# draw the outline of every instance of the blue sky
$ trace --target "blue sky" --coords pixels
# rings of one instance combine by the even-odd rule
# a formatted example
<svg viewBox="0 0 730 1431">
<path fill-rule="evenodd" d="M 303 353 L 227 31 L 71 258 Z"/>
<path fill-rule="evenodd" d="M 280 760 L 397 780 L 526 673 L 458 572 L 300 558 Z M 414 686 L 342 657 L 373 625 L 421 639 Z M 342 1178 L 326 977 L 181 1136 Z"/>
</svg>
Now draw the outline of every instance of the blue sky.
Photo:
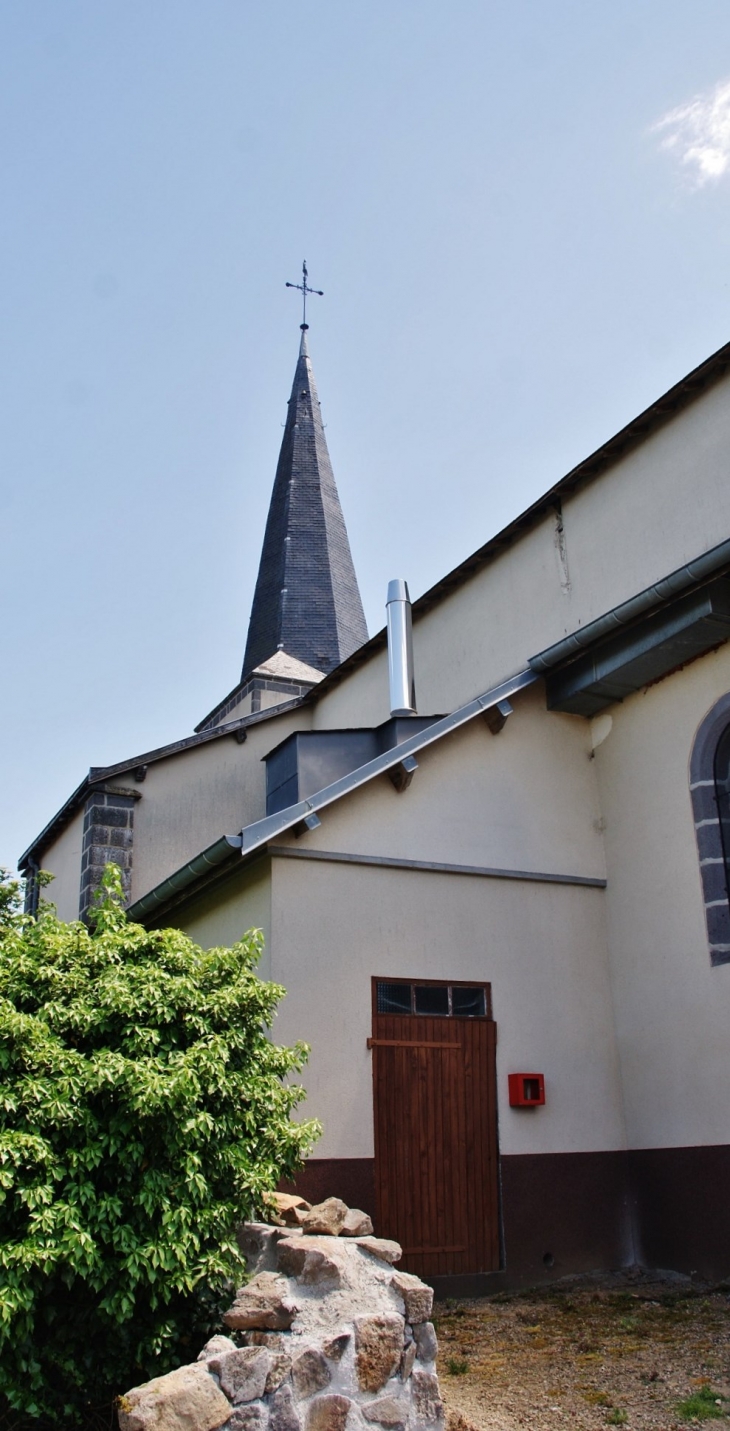
<svg viewBox="0 0 730 1431">
<path fill-rule="evenodd" d="M 331 451 L 371 632 L 381 627 L 387 579 L 402 574 L 417 596 L 730 335 L 730 6 L 705 0 L 555 1 L 311 0 L 307 6 L 239 0 L 8 0 L 0 9 L 0 220 L 4 686 L 0 862 L 10 866 L 87 770 L 184 735 L 238 679 L 263 530 L 300 333 L 298 299 L 284 288 L 307 257 L 312 282 L 326 297 L 312 300 L 311 348 Z"/>
</svg>

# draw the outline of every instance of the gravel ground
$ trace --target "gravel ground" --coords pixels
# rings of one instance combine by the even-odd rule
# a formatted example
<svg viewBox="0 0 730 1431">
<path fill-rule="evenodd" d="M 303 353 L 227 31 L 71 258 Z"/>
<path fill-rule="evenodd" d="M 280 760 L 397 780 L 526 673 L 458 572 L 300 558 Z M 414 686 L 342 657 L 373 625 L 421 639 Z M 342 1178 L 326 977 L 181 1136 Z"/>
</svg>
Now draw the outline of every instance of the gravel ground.
<svg viewBox="0 0 730 1431">
<path fill-rule="evenodd" d="M 448 1414 L 448 1431 L 512 1431 L 516 1428 L 572 1428 L 590 1431 L 622 1424 L 630 1431 L 670 1431 L 717 1418 L 718 1431 L 730 1423 L 730 1286 L 709 1287 L 669 1274 L 631 1272 L 611 1276 L 565 1280 L 546 1289 L 485 1299 L 437 1304 L 434 1310 L 439 1342 L 438 1370 Z"/>
</svg>

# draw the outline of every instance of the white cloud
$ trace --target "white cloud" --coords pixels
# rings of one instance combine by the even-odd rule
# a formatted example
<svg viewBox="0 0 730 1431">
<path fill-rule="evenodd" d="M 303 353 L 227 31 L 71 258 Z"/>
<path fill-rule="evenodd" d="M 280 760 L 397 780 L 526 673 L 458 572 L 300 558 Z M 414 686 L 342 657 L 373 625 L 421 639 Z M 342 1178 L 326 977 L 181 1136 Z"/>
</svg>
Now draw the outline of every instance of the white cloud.
<svg viewBox="0 0 730 1431">
<path fill-rule="evenodd" d="M 662 135 L 661 148 L 673 153 L 689 171 L 696 188 L 717 180 L 730 170 L 730 78 L 718 83 L 713 89 L 664 115 L 652 128 L 652 132 Z"/>
</svg>

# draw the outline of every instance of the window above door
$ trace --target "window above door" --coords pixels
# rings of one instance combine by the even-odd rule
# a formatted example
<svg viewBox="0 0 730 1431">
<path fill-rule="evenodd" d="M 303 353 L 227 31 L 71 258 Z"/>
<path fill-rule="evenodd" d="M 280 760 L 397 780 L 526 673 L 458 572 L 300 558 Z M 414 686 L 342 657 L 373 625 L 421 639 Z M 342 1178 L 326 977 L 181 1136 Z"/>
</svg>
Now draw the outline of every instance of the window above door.
<svg viewBox="0 0 730 1431">
<path fill-rule="evenodd" d="M 417 1017 L 431 1016 L 449 1018 L 491 1018 L 490 984 L 480 984 L 463 981 L 444 982 L 431 980 L 374 979 L 374 1013 L 382 1015 L 413 1015 Z"/>
</svg>

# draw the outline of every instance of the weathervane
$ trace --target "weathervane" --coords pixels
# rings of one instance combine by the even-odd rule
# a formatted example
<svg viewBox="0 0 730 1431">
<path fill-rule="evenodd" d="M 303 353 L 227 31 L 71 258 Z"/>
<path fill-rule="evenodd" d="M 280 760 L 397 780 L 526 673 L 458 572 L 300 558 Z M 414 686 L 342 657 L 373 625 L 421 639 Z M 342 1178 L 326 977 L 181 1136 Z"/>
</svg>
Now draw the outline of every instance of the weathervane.
<svg viewBox="0 0 730 1431">
<path fill-rule="evenodd" d="M 303 280 L 301 284 L 286 283 L 286 287 L 296 289 L 302 293 L 303 297 L 303 320 L 300 326 L 303 331 L 307 330 L 309 326 L 306 321 L 306 304 L 307 294 L 315 294 L 318 296 L 324 296 L 322 291 L 311 288 L 308 284 L 308 273 L 306 261 L 304 261 L 302 267 L 302 272 Z"/>
</svg>

